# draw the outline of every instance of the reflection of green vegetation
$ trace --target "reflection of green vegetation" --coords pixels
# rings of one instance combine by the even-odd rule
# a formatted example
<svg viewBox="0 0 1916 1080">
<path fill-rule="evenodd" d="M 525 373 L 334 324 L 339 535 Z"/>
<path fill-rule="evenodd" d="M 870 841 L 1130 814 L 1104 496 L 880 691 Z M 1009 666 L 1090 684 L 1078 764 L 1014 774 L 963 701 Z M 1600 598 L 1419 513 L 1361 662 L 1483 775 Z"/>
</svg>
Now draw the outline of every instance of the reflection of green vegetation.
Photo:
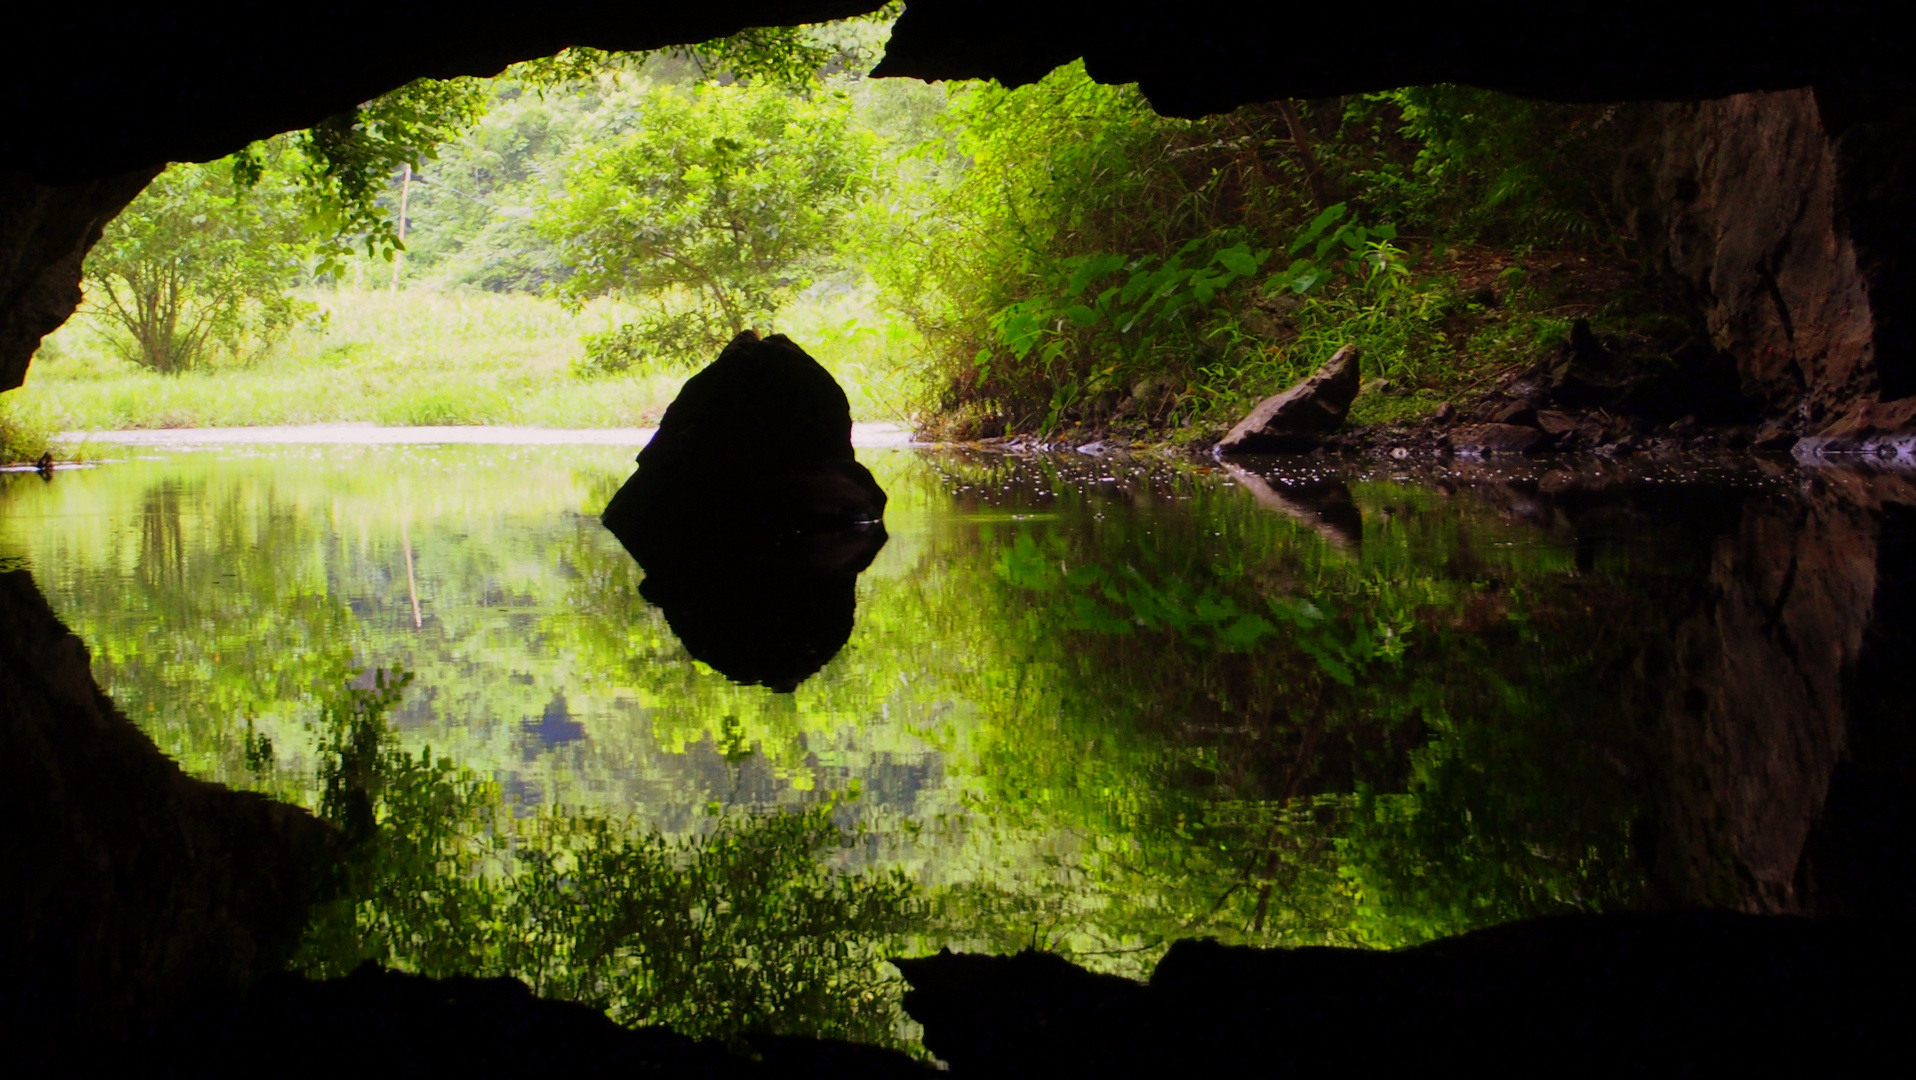
<svg viewBox="0 0 1916 1080">
<path fill-rule="evenodd" d="M 544 814 L 516 820 L 503 812 L 497 788 L 425 750 L 416 755 L 393 746 L 386 720 L 413 677 L 380 670 L 369 687 L 345 686 L 325 704 L 320 766 L 321 810 L 355 845 L 339 871 L 335 898 L 318 909 L 295 964 L 316 976 L 341 975 L 367 958 L 429 974 L 509 973 L 525 978 L 539 993 L 592 1003 L 628 1024 L 668 1024 L 678 1031 L 708 1036 L 756 1029 L 895 1043 L 899 1026 L 896 1001 L 880 962 L 896 940 L 920 921 L 912 884 L 897 872 L 836 873 L 820 859 L 841 841 L 827 805 L 796 813 L 716 815 L 709 833 L 673 840 L 630 819 L 590 814 Z"/>
<path fill-rule="evenodd" d="M 1638 804 L 1615 762 L 1629 757 L 1619 704 L 1604 683 L 1664 621 L 1661 605 L 1692 567 L 1689 545 L 1670 544 L 1651 565 L 1608 554 L 1579 569 L 1567 539 L 1473 499 L 1386 481 L 1354 486 L 1363 543 L 1342 547 L 1196 469 L 994 457 L 874 455 L 893 539 L 861 581 L 857 628 L 845 651 L 790 696 L 735 685 L 691 660 L 638 592 L 642 572 L 591 517 L 630 467 L 625 452 L 388 449 L 122 466 L 7 487 L 0 545 L 28 556 L 51 600 L 94 650 L 100 680 L 161 745 L 197 773 L 329 808 L 322 765 L 345 761 L 339 665 L 403 667 L 417 678 L 385 714 L 378 835 L 412 837 L 380 857 L 384 886 L 354 885 L 354 911 L 315 928 L 315 964 L 380 954 L 431 970 L 510 970 L 638 1020 L 669 1017 L 678 960 L 622 922 L 628 897 L 669 895 L 675 912 L 751 909 L 802 928 L 842 917 L 880 940 L 907 899 L 887 872 L 907 874 L 930 909 L 923 944 L 1011 948 L 1035 939 L 1119 970 L 1139 971 L 1170 938 L 1205 933 L 1239 941 L 1405 943 L 1522 916 L 1629 904 L 1641 890 L 1626 838 Z M 730 1025 L 811 1008 L 697 975 L 702 992 L 739 1002 Z M 743 931 L 677 927 L 723 952 Z M 756 962 L 795 971 L 812 961 L 804 954 L 756 953 Z M 835 848 L 831 820 L 860 838 Z"/>
</svg>

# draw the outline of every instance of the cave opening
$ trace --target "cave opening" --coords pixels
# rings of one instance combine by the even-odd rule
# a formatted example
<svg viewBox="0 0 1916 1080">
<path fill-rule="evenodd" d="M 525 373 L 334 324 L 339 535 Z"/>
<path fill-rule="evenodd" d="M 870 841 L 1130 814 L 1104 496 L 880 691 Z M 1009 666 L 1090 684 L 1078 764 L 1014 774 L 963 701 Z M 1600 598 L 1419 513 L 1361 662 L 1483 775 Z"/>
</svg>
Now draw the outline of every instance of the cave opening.
<svg viewBox="0 0 1916 1080">
<path fill-rule="evenodd" d="M 1291 45 L 1330 33 L 1320 13 L 1246 14 L 1225 3 L 1113 23 L 1078 7 L 844 1 L 645 14 L 587 4 L 545 16 L 403 8 L 376 23 L 400 46 L 339 62 L 333 29 L 302 42 L 173 28 L 132 10 L 88 81 L 21 52 L 0 137 L 0 405 L 14 468 L 0 478 L 8 800 L 9 1001 L 24 1060 L 55 1062 L 82 1036 L 102 1050 L 238 1061 L 334 1025 L 397 1061 L 537 1062 L 536 1042 L 687 1071 L 1094 1073 L 1190 1053 L 1251 1061 L 1244 1030 L 1320 1009 L 1297 1060 L 1398 1065 L 1477 1014 L 1519 1018 L 1543 1040 L 1625 1025 L 1603 1063 L 1688 1062 L 1712 1045 L 1828 1063 L 1818 1025 L 1876 1023 L 1857 973 L 1907 937 L 1906 839 L 1858 807 L 1900 807 L 1909 778 L 1886 717 L 1910 504 L 1903 72 L 1865 24 L 1882 13 L 1779 5 L 1762 33 L 1644 4 L 1409 16 L 1359 56 Z M 687 585 L 635 560 L 596 520 L 681 384 L 742 330 L 792 337 L 843 386 L 858 458 L 891 499 L 876 537 L 786 544 L 767 562 L 714 542 Z M 1354 372 L 1334 430 L 1286 431 L 1283 457 L 1210 453 L 1246 411 L 1347 355 Z M 737 465 L 741 491 L 784 467 L 776 450 Z M 1482 1033 L 1500 1061 L 1535 1053 L 1534 1042 Z M 1410 1015 L 1402 1035 L 1354 1048 L 1372 1024 Z M 803 657 L 766 666 L 762 641 L 784 636 Z M 1341 1006 L 1268 989 L 1318 980 Z"/>
</svg>

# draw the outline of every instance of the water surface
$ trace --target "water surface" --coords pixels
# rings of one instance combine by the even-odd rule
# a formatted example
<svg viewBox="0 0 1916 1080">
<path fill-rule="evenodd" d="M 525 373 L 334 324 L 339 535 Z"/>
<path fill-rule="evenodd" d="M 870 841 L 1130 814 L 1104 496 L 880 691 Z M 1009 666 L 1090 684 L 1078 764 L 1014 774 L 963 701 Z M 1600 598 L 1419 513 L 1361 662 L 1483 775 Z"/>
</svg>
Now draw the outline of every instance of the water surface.
<svg viewBox="0 0 1916 1080">
<path fill-rule="evenodd" d="M 1900 481 L 1646 463 L 1340 471 L 1268 461 L 1257 468 L 894 449 L 860 451 L 890 495 L 887 544 L 857 582 L 857 625 L 843 650 L 792 694 L 737 685 L 688 654 L 639 590 L 643 572 L 595 516 L 632 467 L 619 447 L 244 446 L 154 456 L 56 476 L 0 478 L 0 559 L 23 565 L 90 649 L 98 682 L 161 748 L 194 775 L 301 803 L 339 823 L 362 851 L 311 928 L 298 964 L 325 974 L 369 957 L 431 973 L 514 971 L 546 992 L 598 1002 L 622 1019 L 721 1033 L 744 1025 L 909 1042 L 883 955 L 896 949 L 1052 947 L 1094 967 L 1141 974 L 1176 937 L 1395 946 L 1548 913 L 1698 904 L 1795 911 L 1810 903 L 1803 870 L 1844 745 L 1843 685 L 1855 677 Z M 1782 765 L 1755 762 L 1781 741 L 1799 751 Z"/>
</svg>

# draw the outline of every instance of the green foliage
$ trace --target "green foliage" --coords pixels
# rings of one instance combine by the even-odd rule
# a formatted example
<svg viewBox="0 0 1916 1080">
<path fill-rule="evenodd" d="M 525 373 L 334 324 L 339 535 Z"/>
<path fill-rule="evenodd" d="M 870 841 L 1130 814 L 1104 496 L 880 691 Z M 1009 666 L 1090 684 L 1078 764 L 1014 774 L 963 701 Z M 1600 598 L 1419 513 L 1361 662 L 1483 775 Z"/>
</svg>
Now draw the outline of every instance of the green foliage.
<svg viewBox="0 0 1916 1080">
<path fill-rule="evenodd" d="M 52 429 L 43 419 L 17 408 L 18 395 L 13 391 L 0 396 L 0 464 L 36 461 L 44 453 L 48 452 Z"/>
<path fill-rule="evenodd" d="M 519 820 L 504 812 L 497 787 L 424 748 L 416 755 L 394 747 L 388 717 L 414 679 L 410 673 L 380 669 L 364 685 L 344 684 L 320 708 L 319 813 L 340 828 L 353 847 L 335 873 L 333 895 L 310 920 L 294 966 L 318 977 L 343 975 L 367 959 L 431 975 L 507 973 L 527 980 L 538 994 L 588 1003 L 633 1026 L 665 1024 L 684 1034 L 724 1037 L 758 1030 L 893 1044 L 900 1017 L 881 965 L 888 948 L 923 923 L 923 905 L 909 879 L 897 872 L 855 875 L 834 871 L 822 860 L 844 842 L 828 803 L 795 813 L 723 813 L 714 808 L 709 831 L 673 839 L 630 818 L 548 813 Z"/>
<path fill-rule="evenodd" d="M 603 333 L 589 333 L 582 336 L 583 356 L 574 362 L 570 370 L 574 377 L 584 379 L 617 376 L 644 369 L 650 357 L 655 354 L 659 334 L 647 332 L 636 324 L 627 323 Z M 660 328 L 669 333 L 673 327 Z M 674 343 L 682 347 L 691 343 Z"/>
<path fill-rule="evenodd" d="M 902 0 L 896 0 L 867 15 L 815 25 L 750 27 L 730 36 L 693 45 L 638 52 L 614 52 L 584 47 L 569 47 L 552 56 L 514 64 L 507 76 L 541 89 L 594 80 L 608 72 L 636 72 L 661 59 L 687 63 L 696 73 L 699 81 L 716 80 L 803 90 L 810 89 L 829 71 L 866 70 L 872 66 L 891 25 L 903 11 Z"/>
<path fill-rule="evenodd" d="M 1350 342 L 1364 345 L 1366 369 L 1421 387 L 1449 382 L 1457 355 L 1439 347 L 1447 284 L 1429 271 L 1431 241 L 1591 244 L 1600 231 L 1615 140 L 1614 110 L 1529 102 L 1464 87 L 1421 88 L 1328 102 L 1248 106 L 1228 115 L 1187 122 L 1155 116 L 1132 87 L 1099 86 L 1070 64 L 1025 88 L 969 85 L 954 93 L 943 134 L 922 141 L 915 172 L 900 169 L 883 204 L 868 204 L 857 228 L 864 262 L 894 305 L 914 319 L 930 348 L 936 411 L 953 420 L 952 434 L 974 434 L 973 416 L 1020 431 L 1133 416 L 1133 423 L 1229 419 Z M 1173 387 L 1175 406 L 1125 412 L 1121 401 L 1143 386 Z M 1347 199 L 1322 207 L 1322 191 L 1344 191 Z M 1228 251 L 1248 262 L 1231 267 L 1214 261 Z M 1321 167 L 1316 191 L 1307 173 L 1312 159 Z"/>
<path fill-rule="evenodd" d="M 635 94 L 610 83 L 579 85 L 574 93 L 529 93 L 517 83 L 500 83 L 488 113 L 462 135 L 445 143 L 431 166 L 415 173 L 409 203 L 409 227 L 403 280 L 410 284 L 429 278 L 438 285 L 471 287 L 490 292 L 542 293 L 569 273 L 551 242 L 533 226 L 534 207 L 556 178 L 557 164 L 576 142 L 619 127 L 618 115 L 630 113 Z"/>
<path fill-rule="evenodd" d="M 191 370 L 220 353 L 239 361 L 266 350 L 316 308 L 290 295 L 310 249 L 291 190 L 280 176 L 242 187 L 232 182 L 233 160 L 202 164 L 172 165 L 109 225 L 85 262 L 85 276 L 93 295 L 89 313 L 112 331 L 111 340 L 125 359 L 166 375 Z"/>
<path fill-rule="evenodd" d="M 1622 136 L 1617 106 L 1566 105 L 1520 98 L 1471 87 L 1443 84 L 1384 92 L 1352 100 L 1345 121 L 1354 128 L 1391 126 L 1393 119 L 1413 156 L 1407 168 L 1398 162 L 1349 160 L 1355 182 L 1373 202 L 1393 208 L 1422 227 L 1457 240 L 1509 244 L 1601 244 L 1601 235 L 1613 222 L 1610 187 Z"/>
<path fill-rule="evenodd" d="M 1314 209 L 1288 131 L 1273 109 L 1251 108 L 1202 122 L 1158 118 L 1132 87 L 1100 86 L 1074 64 L 1018 91 L 978 84 L 955 94 L 947 121 L 956 141 L 926 140 L 920 155 L 942 163 L 909 179 L 886 207 L 864 214 L 865 260 L 893 302 L 916 319 L 941 368 L 941 409 L 951 413 L 981 402 L 1015 428 L 1049 428 L 1099 412 L 1149 379 L 1188 390 L 1169 417 L 1184 419 L 1237 402 L 1215 375 L 1279 361 L 1288 369 L 1302 365 L 1270 327 L 1270 312 L 1306 295 L 1345 294 L 1371 311 L 1402 283 L 1406 269 L 1390 223 L 1360 224 L 1360 213 L 1345 203 Z"/>
<path fill-rule="evenodd" d="M 820 857 L 849 842 L 832 822 L 829 804 L 791 813 L 718 815 L 711 833 L 674 841 L 628 822 L 596 817 L 541 817 L 522 859 L 512 920 L 525 928 L 515 943 L 526 959 L 515 965 L 539 992 L 597 1004 L 623 1023 L 668 1025 L 678 1031 L 709 1036 L 760 1030 L 892 1043 L 898 1016 L 881 971 L 885 948 L 921 926 L 925 907 L 910 879 L 898 871 L 855 875 L 833 872 Z"/>
<path fill-rule="evenodd" d="M 662 88 L 645 96 L 638 130 L 581 152 L 568 169 L 565 194 L 545 207 L 539 224 L 575 269 L 561 289 L 575 300 L 615 292 L 648 304 L 648 316 L 632 324 L 627 337 L 656 359 L 699 364 L 743 327 L 768 324 L 794 291 L 805 287 L 834 248 L 838 224 L 868 185 L 874 146 L 869 135 L 853 126 L 850 98 L 833 92 L 805 98 L 785 93 L 703 84 L 688 94 Z"/>
<path fill-rule="evenodd" d="M 446 80 L 420 79 L 288 137 L 256 143 L 234 157 L 231 170 L 235 182 L 244 188 L 259 183 L 273 168 L 282 168 L 298 187 L 307 215 L 307 226 L 320 245 L 319 274 L 336 272 L 356 243 L 369 254 L 390 260 L 404 246 L 389 212 L 380 205 L 394 174 L 402 165 L 416 170 L 435 155 L 439 145 L 472 125 L 484 111 L 492 93 L 485 79 L 464 77 Z"/>
</svg>

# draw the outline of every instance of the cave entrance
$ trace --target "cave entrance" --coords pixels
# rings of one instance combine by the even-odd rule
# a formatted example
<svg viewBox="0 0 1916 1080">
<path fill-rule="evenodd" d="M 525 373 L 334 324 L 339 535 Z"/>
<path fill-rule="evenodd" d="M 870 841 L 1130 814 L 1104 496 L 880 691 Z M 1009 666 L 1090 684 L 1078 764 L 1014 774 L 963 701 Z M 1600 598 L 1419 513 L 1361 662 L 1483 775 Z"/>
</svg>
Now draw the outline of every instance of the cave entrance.
<svg viewBox="0 0 1916 1080">
<path fill-rule="evenodd" d="M 255 934 L 257 963 L 333 978 L 368 960 L 437 977 L 506 974 L 634 1024 L 731 1039 L 766 1030 L 887 1045 L 923 1057 L 885 957 L 909 951 L 1051 949 L 1104 972 L 1142 977 L 1176 938 L 1207 935 L 1252 945 L 1408 946 L 1533 917 L 1683 908 L 1902 914 L 1899 876 L 1874 877 L 1821 803 L 1898 805 L 1901 776 L 1845 764 L 1845 684 L 1895 649 L 1897 628 L 1872 616 L 1877 551 L 1902 552 L 1913 494 L 1894 472 L 1820 478 L 1722 452 L 1784 445 L 1878 384 L 1839 357 L 1758 350 L 1858 328 L 1815 323 L 1803 295 L 1854 284 L 1763 255 L 1726 323 L 1636 259 L 1714 184 L 1646 151 L 1725 129 L 1808 132 L 1824 119 L 1801 89 L 1684 107 L 1544 102 L 1451 84 L 1267 99 L 1182 119 L 1078 63 L 1041 64 L 1021 86 L 870 79 L 886 21 L 756 33 L 645 58 L 577 49 L 482 79 L 413 83 L 315 128 L 159 174 L 94 247 L 83 316 L 44 341 L 26 385 L 5 398 L 8 445 L 50 444 L 59 461 L 0 477 L 0 563 L 11 625 L 37 627 L 5 677 L 40 692 L 38 664 L 105 689 L 86 722 L 113 734 L 166 813 L 280 829 L 285 908 L 180 934 L 185 952 Z M 890 544 L 822 555 L 839 573 L 797 589 L 760 565 L 724 583 L 721 636 L 757 633 L 828 591 L 833 624 L 804 641 L 804 664 L 748 678 L 706 650 L 596 518 L 684 379 L 743 328 L 798 339 L 847 389 L 859 453 L 892 496 Z M 1363 359 L 1350 425 L 1303 458 L 1215 462 L 1195 456 L 1249 407 L 1355 346 Z M 225 889 L 190 853 L 148 847 L 139 874 Z M 297 831 L 334 860 L 326 883 L 297 885 Z M 151 942 L 102 901 L 100 949 Z M 1812 180 L 1833 151 L 1814 140 L 1790 165 Z M 154 764 L 144 737 L 214 796 Z M 54 615 L 92 651 L 78 664 Z"/>
</svg>

